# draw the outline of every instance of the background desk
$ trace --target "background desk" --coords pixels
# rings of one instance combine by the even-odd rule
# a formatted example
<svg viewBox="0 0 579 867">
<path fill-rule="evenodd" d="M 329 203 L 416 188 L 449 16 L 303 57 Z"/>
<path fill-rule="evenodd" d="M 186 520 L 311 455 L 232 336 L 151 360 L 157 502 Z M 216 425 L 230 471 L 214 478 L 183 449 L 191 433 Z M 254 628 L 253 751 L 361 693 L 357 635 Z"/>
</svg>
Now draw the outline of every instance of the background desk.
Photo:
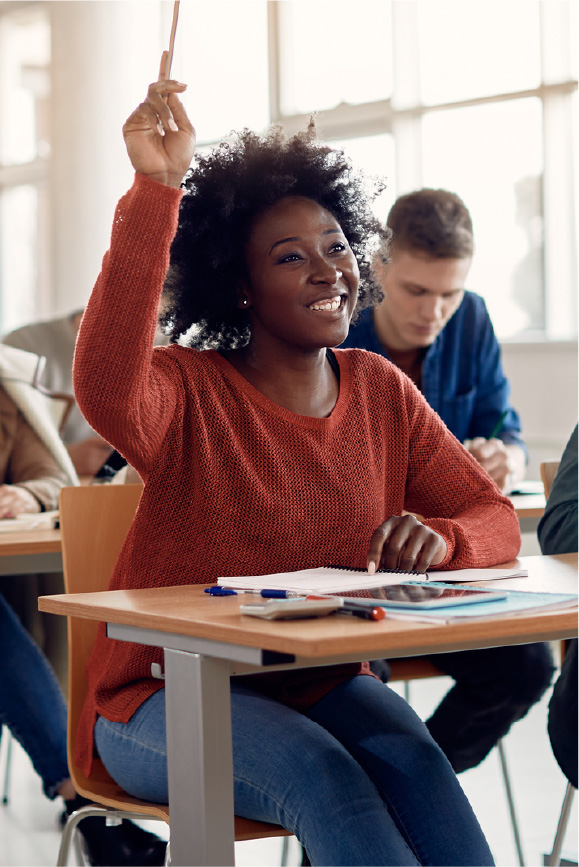
<svg viewBox="0 0 579 867">
<path fill-rule="evenodd" d="M 62 572 L 61 536 L 59 530 L 45 529 L 38 529 L 0 532 L 0 575 L 8 575 Z"/>
<path fill-rule="evenodd" d="M 521 533 L 531 533 L 536 534 L 539 521 L 545 511 L 546 501 L 544 494 L 514 494 L 509 497 L 514 506 L 519 520 Z"/>
<path fill-rule="evenodd" d="M 172 864 L 177 865 L 221 865 L 234 864 L 233 796 L 229 677 L 234 674 L 258 670 L 322 665 L 353 660 L 416 655 L 573 637 L 577 634 L 577 611 L 571 610 L 513 617 L 487 618 L 465 624 L 432 624 L 400 620 L 368 621 L 355 618 L 328 617 L 309 621 L 269 622 L 240 615 L 239 606 L 244 597 L 208 597 L 201 586 L 191 586 L 40 597 L 40 610 L 105 621 L 110 637 L 164 648 Z M 510 564 L 527 567 L 530 578 L 485 582 L 485 586 L 577 592 L 577 554 L 552 557 L 524 557 Z"/>
</svg>

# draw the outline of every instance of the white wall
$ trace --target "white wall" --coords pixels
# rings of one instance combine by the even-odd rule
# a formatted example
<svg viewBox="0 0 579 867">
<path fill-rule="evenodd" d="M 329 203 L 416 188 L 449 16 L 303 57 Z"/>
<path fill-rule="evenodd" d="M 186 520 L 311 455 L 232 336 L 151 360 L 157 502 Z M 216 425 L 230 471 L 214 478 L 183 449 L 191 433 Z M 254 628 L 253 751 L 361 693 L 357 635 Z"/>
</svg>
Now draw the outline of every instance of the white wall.
<svg viewBox="0 0 579 867">
<path fill-rule="evenodd" d="M 102 257 L 108 246 L 115 204 L 132 181 L 133 172 L 127 157 L 122 136 L 122 125 L 127 117 L 145 95 L 148 83 L 156 79 L 162 50 L 161 16 L 159 4 L 129 0 L 87 0 L 80 2 L 48 2 L 52 33 L 52 153 L 50 173 L 52 283 L 53 287 L 53 314 L 58 315 L 84 305 L 98 275 Z"/>
<path fill-rule="evenodd" d="M 556 343 L 505 343 L 502 347 L 502 355 L 505 372 L 511 384 L 513 405 L 521 416 L 523 434 L 530 456 L 527 478 L 540 479 L 539 465 L 541 461 L 559 459 L 578 418 L 578 349 L 576 341 Z"/>
</svg>

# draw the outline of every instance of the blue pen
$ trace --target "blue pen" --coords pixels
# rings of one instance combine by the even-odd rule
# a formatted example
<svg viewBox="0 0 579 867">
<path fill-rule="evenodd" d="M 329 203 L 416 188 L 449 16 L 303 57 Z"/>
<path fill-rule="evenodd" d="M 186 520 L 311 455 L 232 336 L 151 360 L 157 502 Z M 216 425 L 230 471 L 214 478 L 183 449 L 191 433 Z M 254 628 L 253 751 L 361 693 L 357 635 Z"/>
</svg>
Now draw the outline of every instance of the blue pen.
<svg viewBox="0 0 579 867">
<path fill-rule="evenodd" d="M 205 592 L 213 596 L 223 596 L 243 594 L 248 594 L 265 598 L 299 598 L 305 595 L 299 592 L 280 589 L 261 589 L 263 590 L 240 589 L 236 590 L 218 585 L 209 588 L 205 588 Z"/>
<path fill-rule="evenodd" d="M 205 588 L 204 592 L 209 594 L 212 596 L 224 596 L 237 595 L 236 591 L 219 586 L 213 586 L 208 588 Z"/>
</svg>

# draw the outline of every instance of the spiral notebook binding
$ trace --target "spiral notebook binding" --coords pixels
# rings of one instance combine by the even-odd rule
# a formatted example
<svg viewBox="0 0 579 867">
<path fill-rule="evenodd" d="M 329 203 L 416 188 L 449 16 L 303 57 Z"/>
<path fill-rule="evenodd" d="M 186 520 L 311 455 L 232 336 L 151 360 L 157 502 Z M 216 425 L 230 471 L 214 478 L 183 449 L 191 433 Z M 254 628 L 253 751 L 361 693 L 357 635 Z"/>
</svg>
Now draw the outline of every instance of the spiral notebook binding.
<svg viewBox="0 0 579 867">
<path fill-rule="evenodd" d="M 425 573 L 414 570 L 390 569 L 384 569 L 380 568 L 376 570 L 375 574 L 394 574 L 418 576 L 424 577 Z M 350 567 L 344 566 L 332 565 L 325 568 L 329 568 L 344 571 L 367 573 L 366 569 L 358 567 Z"/>
</svg>

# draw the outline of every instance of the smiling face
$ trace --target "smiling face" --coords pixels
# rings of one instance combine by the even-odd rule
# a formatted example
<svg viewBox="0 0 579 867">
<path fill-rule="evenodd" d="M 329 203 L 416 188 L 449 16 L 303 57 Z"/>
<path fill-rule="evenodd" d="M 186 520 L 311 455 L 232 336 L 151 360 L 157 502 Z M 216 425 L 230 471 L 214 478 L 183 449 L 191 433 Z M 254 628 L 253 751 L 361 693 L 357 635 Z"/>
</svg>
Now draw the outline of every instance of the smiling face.
<svg viewBox="0 0 579 867">
<path fill-rule="evenodd" d="M 403 249 L 392 253 L 391 263 L 379 273 L 385 297 L 382 303 L 374 311 L 375 323 L 379 338 L 387 348 L 396 351 L 405 351 L 427 347 L 432 344 L 459 306 L 463 298 L 466 278 L 471 264 L 471 258 L 434 258 L 415 251 Z"/>
<path fill-rule="evenodd" d="M 249 281 L 242 286 L 242 295 L 251 316 L 252 343 L 265 339 L 306 351 L 339 345 L 345 339 L 356 302 L 359 282 L 359 271 L 356 259 L 338 223 L 332 215 L 312 199 L 299 196 L 288 196 L 279 201 L 256 219 L 246 249 L 246 258 Z"/>
</svg>

